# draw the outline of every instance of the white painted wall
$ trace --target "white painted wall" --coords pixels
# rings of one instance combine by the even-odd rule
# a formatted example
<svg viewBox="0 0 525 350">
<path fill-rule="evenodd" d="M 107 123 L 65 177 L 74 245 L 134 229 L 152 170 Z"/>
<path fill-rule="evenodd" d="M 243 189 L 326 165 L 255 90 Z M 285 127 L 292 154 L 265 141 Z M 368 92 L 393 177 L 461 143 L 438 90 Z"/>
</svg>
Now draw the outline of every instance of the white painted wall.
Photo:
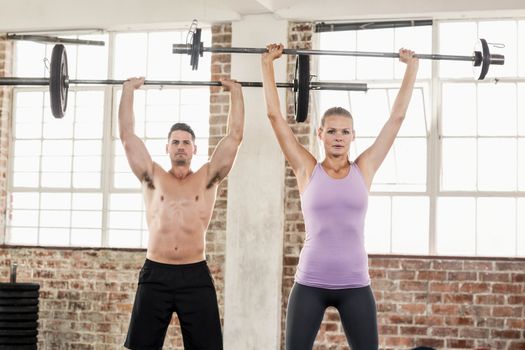
<svg viewBox="0 0 525 350">
<path fill-rule="evenodd" d="M 481 17 L 516 16 L 525 16 L 525 1 L 521 0 L 369 0 L 365 1 L 361 0 L 308 0 L 299 2 L 293 6 L 276 10 L 275 15 L 291 20 L 297 19 L 306 20 L 328 20 L 351 19 L 355 20 L 368 19 L 401 18 L 448 18 Z"/>
<path fill-rule="evenodd" d="M 352 20 L 398 18 L 445 18 L 511 16 L 525 16 L 525 0 L 367 0 L 190 0 L 89 0 L 0 0 L 0 32 L 20 32 L 85 28 L 96 28 L 106 30 L 121 30 L 169 28 L 179 28 L 188 26 L 195 17 L 200 23 L 204 24 L 242 20 L 243 16 L 258 14 L 271 14 L 276 18 L 291 20 Z"/>
<path fill-rule="evenodd" d="M 228 178 L 228 196 L 225 279 L 224 348 L 230 350 L 243 350 L 278 349 L 280 342 L 281 289 L 284 215 L 284 159 L 267 118 L 262 88 L 244 88 L 246 120 L 244 138 L 236 163 Z M 251 46 L 262 47 L 271 42 L 287 42 L 287 22 L 268 15 L 246 16 L 246 18 L 232 25 L 232 46 Z M 252 81 L 261 81 L 260 55 L 237 55 L 232 55 L 231 76 L 237 80 Z M 286 59 L 281 59 L 276 64 L 276 81 L 286 81 Z M 285 90 L 280 88 L 281 107 L 284 112 Z"/>
</svg>

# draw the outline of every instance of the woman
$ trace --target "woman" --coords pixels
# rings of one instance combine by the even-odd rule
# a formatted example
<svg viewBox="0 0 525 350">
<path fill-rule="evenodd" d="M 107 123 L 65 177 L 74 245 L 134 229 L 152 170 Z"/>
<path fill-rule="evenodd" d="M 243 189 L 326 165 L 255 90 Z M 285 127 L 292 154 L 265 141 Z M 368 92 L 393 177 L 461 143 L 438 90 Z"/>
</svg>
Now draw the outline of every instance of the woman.
<svg viewBox="0 0 525 350">
<path fill-rule="evenodd" d="M 413 90 L 419 63 L 412 50 L 400 49 L 400 61 L 406 64 L 404 77 L 389 118 L 373 144 L 352 162 L 348 158 L 350 144 L 355 138 L 352 115 L 342 107 L 329 108 L 324 114 L 317 134 L 324 147 L 326 157 L 319 163 L 297 140 L 279 108 L 280 104 L 274 77 L 273 61 L 282 56 L 283 44 L 269 44 L 268 52 L 262 55 L 263 82 L 268 116 L 280 146 L 297 179 L 306 230 L 306 238 L 301 252 L 294 283 L 289 299 L 286 321 L 286 350 L 306 350 L 312 347 L 326 308 L 332 306 L 338 310 L 347 339 L 353 350 L 369 350 L 378 348 L 378 339 L 376 309 L 368 272 L 368 260 L 364 245 L 364 220 L 367 208 L 368 194 L 373 178 L 392 145 L 404 119 Z"/>
</svg>

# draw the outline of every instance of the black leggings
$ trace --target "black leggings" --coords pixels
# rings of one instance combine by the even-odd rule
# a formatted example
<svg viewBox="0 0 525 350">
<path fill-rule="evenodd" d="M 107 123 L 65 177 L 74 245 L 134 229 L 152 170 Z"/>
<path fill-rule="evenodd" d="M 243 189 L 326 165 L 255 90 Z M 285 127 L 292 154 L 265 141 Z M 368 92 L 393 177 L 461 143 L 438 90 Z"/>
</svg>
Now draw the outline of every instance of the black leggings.
<svg viewBox="0 0 525 350">
<path fill-rule="evenodd" d="M 295 283 L 293 287 L 289 298 L 286 321 L 286 350 L 308 350 L 312 348 L 326 309 L 330 305 L 338 310 L 345 333 L 352 350 L 378 350 L 378 338 L 376 308 L 374 297 L 370 286 L 360 288 L 342 289 L 335 290 L 329 289 L 310 287 Z"/>
</svg>

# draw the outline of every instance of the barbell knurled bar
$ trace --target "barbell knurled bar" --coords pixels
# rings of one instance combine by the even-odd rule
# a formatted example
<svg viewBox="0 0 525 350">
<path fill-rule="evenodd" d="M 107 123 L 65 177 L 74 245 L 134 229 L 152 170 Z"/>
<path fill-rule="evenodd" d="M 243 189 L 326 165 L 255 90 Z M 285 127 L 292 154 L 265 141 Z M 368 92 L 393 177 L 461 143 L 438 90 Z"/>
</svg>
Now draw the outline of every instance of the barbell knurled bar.
<svg viewBox="0 0 525 350">
<path fill-rule="evenodd" d="M 375 52 L 353 51 L 325 50 L 301 49 L 283 49 L 283 54 L 292 55 L 317 55 L 340 56 L 374 57 L 385 58 L 399 58 L 399 53 L 387 52 Z M 269 51 L 265 48 L 241 47 L 202 47 L 202 52 L 221 53 L 261 54 Z M 474 62 L 477 58 L 474 56 L 449 55 L 433 54 L 415 54 L 414 56 L 421 59 L 440 60 L 450 60 Z M 189 54 L 191 51 L 191 45 L 187 44 L 173 44 L 173 54 Z"/>
<path fill-rule="evenodd" d="M 173 44 L 172 49 L 172 53 L 177 54 L 187 54 L 191 55 L 190 64 L 195 71 L 198 67 L 199 56 L 202 57 L 204 52 L 223 53 L 261 54 L 267 52 L 267 48 L 231 47 L 204 47 L 200 39 L 200 27 L 193 33 L 191 43 L 187 44 Z M 463 61 L 472 62 L 474 66 L 482 66 L 478 80 L 483 80 L 485 77 L 491 64 L 500 65 L 504 65 L 504 55 L 490 53 L 486 39 L 479 39 L 482 47 L 482 51 L 475 51 L 472 56 L 432 54 L 417 54 L 414 56 L 421 59 L 440 60 Z M 318 55 L 341 56 L 367 57 L 388 58 L 399 58 L 399 53 L 387 52 L 342 51 L 334 50 L 291 49 L 284 49 L 282 53 L 290 55 Z"/>
<path fill-rule="evenodd" d="M 1 77 L 0 78 L 0 86 L 16 86 L 20 85 L 31 86 L 49 86 L 52 113 L 57 118 L 63 117 L 67 107 L 67 100 L 69 84 L 86 85 L 121 85 L 127 80 L 109 80 L 69 79 L 67 64 L 67 54 L 63 45 L 59 44 L 53 48 L 50 67 L 50 78 Z M 292 88 L 296 95 L 296 100 L 303 103 L 304 105 L 296 105 L 296 121 L 301 122 L 306 120 L 308 108 L 309 96 L 309 90 L 332 90 L 355 91 L 367 91 L 367 84 L 361 83 L 351 83 L 321 82 L 310 81 L 309 68 L 309 61 L 307 56 L 298 61 L 299 68 L 296 71 L 296 76 L 292 82 L 282 83 L 276 83 L 276 87 L 281 88 Z M 179 81 L 145 80 L 143 85 L 168 86 L 222 86 L 221 81 Z M 261 87 L 264 85 L 260 82 L 254 82 L 240 81 L 239 84 L 245 87 Z"/>
<path fill-rule="evenodd" d="M 311 81 L 309 90 L 329 90 L 352 91 L 367 91 L 367 84 L 363 83 L 348 83 L 326 82 L 321 82 Z M 50 78 L 12 77 L 0 77 L 0 86 L 49 86 Z M 158 80 L 145 80 L 143 85 L 164 86 L 222 86 L 221 81 L 180 81 L 176 80 L 172 81 Z M 65 82 L 72 85 L 122 85 L 127 80 L 115 80 L 77 79 L 66 79 Z M 242 87 L 263 87 L 262 82 L 246 81 L 237 81 Z M 296 88 L 296 84 L 291 82 L 287 83 L 280 82 L 276 83 L 276 88 Z"/>
</svg>

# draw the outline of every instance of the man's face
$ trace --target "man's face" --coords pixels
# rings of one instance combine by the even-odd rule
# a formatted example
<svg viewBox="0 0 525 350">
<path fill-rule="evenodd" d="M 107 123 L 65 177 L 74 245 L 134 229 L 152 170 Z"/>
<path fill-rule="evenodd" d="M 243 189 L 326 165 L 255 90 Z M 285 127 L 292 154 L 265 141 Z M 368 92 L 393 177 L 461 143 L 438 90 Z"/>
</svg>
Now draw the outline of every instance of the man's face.
<svg viewBox="0 0 525 350">
<path fill-rule="evenodd" d="M 192 139 L 192 135 L 186 131 L 180 130 L 176 130 L 171 133 L 166 149 L 166 150 L 173 164 L 180 166 L 189 165 L 194 154 L 196 154 L 197 149 Z"/>
</svg>

